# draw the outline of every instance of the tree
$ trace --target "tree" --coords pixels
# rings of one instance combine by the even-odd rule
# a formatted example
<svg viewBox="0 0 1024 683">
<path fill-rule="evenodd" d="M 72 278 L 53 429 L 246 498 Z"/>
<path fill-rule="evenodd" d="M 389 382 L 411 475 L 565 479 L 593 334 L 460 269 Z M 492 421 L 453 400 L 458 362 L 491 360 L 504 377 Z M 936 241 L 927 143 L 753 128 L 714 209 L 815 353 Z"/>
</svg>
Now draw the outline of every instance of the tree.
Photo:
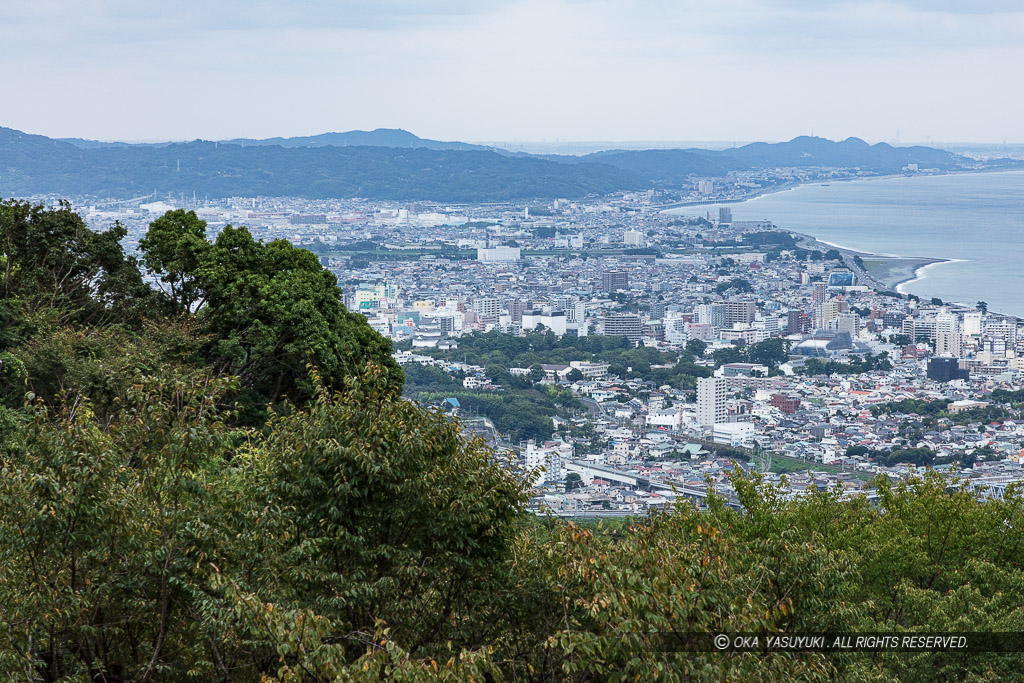
<svg viewBox="0 0 1024 683">
<path fill-rule="evenodd" d="M 988 309 L 988 304 L 983 301 L 978 301 L 976 305 L 977 310 L 979 310 L 982 314 L 986 314 Z"/>
<path fill-rule="evenodd" d="M 373 632 L 377 618 L 386 621 L 394 639 L 409 651 L 440 652 L 447 640 L 459 636 L 463 621 L 457 617 L 489 600 L 488 578 L 505 556 L 525 498 L 524 489 L 506 462 L 498 461 L 479 441 L 467 442 L 461 437 L 458 426 L 439 413 L 428 413 L 392 393 L 388 369 L 369 365 L 362 376 L 350 379 L 340 394 L 319 393 L 306 412 L 273 419 L 261 460 L 238 474 L 257 483 L 252 495 L 252 513 L 271 509 L 254 542 L 270 544 L 277 562 L 252 564 L 246 588 L 259 597 L 277 594 L 292 608 L 308 608 L 342 626 L 342 633 Z M 347 643 L 354 659 L 365 651 L 357 639 Z"/>
<path fill-rule="evenodd" d="M 790 341 L 780 338 L 771 338 L 754 344 L 746 348 L 744 352 L 748 362 L 753 363 L 766 365 L 770 368 L 774 368 L 778 365 L 784 363 L 788 360 L 788 353 L 790 345 Z"/>
<path fill-rule="evenodd" d="M 686 341 L 685 348 L 686 352 L 696 359 L 700 359 L 703 358 L 707 348 L 707 344 L 703 341 L 698 339 L 694 339 Z"/>
<path fill-rule="evenodd" d="M 580 474 L 573 472 L 567 473 L 565 484 L 565 490 L 567 494 L 578 488 L 583 488 L 583 483 Z"/>
<path fill-rule="evenodd" d="M 539 382 L 545 379 L 546 373 L 543 367 L 539 364 L 533 364 L 529 369 L 528 377 L 533 382 Z"/>
<path fill-rule="evenodd" d="M 159 280 L 168 286 L 166 293 L 171 303 L 173 312 L 187 314 L 195 312 L 204 302 L 205 293 L 200 280 L 201 269 L 208 266 L 207 262 L 210 256 L 211 246 L 206 237 L 206 222 L 198 218 L 195 212 L 180 209 L 169 211 L 151 223 L 145 237 L 138 243 L 143 256 L 142 260 L 148 271 L 159 276 Z"/>
<path fill-rule="evenodd" d="M 279 239 L 268 243 L 255 240 L 246 228 L 225 227 L 212 245 L 198 246 L 204 227 L 196 217 L 180 211 L 166 214 L 151 225 L 143 253 L 147 263 L 172 284 L 173 308 L 181 313 L 205 301 L 197 316 L 210 338 L 204 350 L 207 358 L 219 372 L 240 377 L 241 419 L 261 423 L 263 406 L 278 404 L 283 400 L 301 404 L 314 392 L 307 365 L 314 366 L 328 387 L 340 387 L 344 378 L 357 373 L 370 359 L 386 368 L 394 391 L 399 391 L 403 380 L 402 370 L 391 357 L 391 343 L 370 328 L 363 316 L 345 310 L 335 276 L 323 268 L 315 254 Z"/>
<path fill-rule="evenodd" d="M 3 335 L 11 345 L 19 334 L 18 329 L 28 314 L 59 311 L 61 319 L 82 324 L 103 324 L 109 322 L 137 323 L 149 306 L 153 294 L 143 281 L 135 259 L 125 255 L 121 242 L 128 232 L 120 223 L 102 232 L 92 231 L 64 200 L 55 208 L 8 200 L 0 203 L 0 319 L 5 329 Z"/>
<path fill-rule="evenodd" d="M 566 376 L 566 380 L 573 383 L 585 380 L 584 374 L 577 368 L 572 368 Z"/>
</svg>

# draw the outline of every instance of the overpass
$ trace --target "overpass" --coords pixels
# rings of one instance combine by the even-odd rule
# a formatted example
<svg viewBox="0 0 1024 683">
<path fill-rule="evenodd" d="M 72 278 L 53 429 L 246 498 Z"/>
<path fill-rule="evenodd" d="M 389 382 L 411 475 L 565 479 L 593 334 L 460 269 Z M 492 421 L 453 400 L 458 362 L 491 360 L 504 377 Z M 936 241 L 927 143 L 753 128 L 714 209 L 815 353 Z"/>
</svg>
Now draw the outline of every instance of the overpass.
<svg viewBox="0 0 1024 683">
<path fill-rule="evenodd" d="M 677 480 L 667 479 L 653 479 L 636 474 L 580 461 L 570 461 L 565 464 L 567 472 L 574 472 L 580 475 L 581 479 L 586 485 L 590 485 L 597 478 L 622 484 L 648 491 L 674 492 L 678 496 L 686 498 L 699 505 L 703 505 L 707 498 L 707 490 L 703 487 L 696 487 Z M 739 509 L 739 502 L 732 497 L 726 501 L 731 508 Z"/>
</svg>

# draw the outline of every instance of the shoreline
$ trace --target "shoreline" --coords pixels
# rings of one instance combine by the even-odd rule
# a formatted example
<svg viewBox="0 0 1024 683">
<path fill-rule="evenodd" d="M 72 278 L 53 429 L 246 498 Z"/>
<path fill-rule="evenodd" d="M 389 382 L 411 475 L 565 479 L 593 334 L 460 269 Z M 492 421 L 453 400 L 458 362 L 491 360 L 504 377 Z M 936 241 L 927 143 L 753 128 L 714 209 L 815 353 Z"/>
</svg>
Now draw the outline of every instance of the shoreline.
<svg viewBox="0 0 1024 683">
<path fill-rule="evenodd" d="M 858 274 L 859 279 L 880 291 L 891 291 L 905 297 L 909 294 L 902 289 L 907 284 L 927 277 L 924 273 L 928 268 L 958 261 L 954 259 L 908 256 L 870 252 L 819 239 L 804 233 L 787 231 L 800 238 L 802 248 L 807 248 L 823 251 L 833 248 L 843 254 L 845 265 Z M 853 261 L 854 257 L 860 257 L 864 267 L 860 267 Z"/>
<path fill-rule="evenodd" d="M 701 207 L 710 207 L 725 204 L 734 204 L 754 201 L 761 198 L 804 187 L 862 181 L 871 181 L 902 178 L 910 179 L 932 177 L 1008 173 L 1024 173 L 1024 169 L 999 169 L 954 170 L 937 173 L 915 174 L 897 173 L 845 178 L 823 179 L 812 181 L 794 182 L 788 183 L 738 198 L 681 202 L 650 207 L 660 213 L 670 213 L 681 209 Z"/>
<path fill-rule="evenodd" d="M 918 281 L 926 279 L 928 270 L 934 267 L 950 263 L 967 262 L 967 259 L 943 259 L 915 268 L 914 277 L 911 279 L 896 283 L 895 291 L 900 294 L 906 295 L 909 293 L 903 290 L 908 285 Z"/>
</svg>

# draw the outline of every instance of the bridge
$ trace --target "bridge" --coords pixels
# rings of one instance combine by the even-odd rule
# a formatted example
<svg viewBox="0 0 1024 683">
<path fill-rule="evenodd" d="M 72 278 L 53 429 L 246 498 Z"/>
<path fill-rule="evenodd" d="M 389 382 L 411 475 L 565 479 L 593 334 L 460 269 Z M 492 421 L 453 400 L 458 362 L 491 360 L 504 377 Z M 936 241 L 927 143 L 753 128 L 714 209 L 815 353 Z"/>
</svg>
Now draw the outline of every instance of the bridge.
<svg viewBox="0 0 1024 683">
<path fill-rule="evenodd" d="M 636 474 L 580 461 L 568 461 L 565 466 L 568 472 L 574 472 L 580 475 L 581 479 L 586 485 L 590 485 L 597 478 L 620 483 L 643 490 L 657 492 L 673 492 L 678 496 L 688 499 L 698 505 L 704 505 L 708 496 L 706 488 L 689 485 L 677 480 L 667 479 L 653 479 Z M 738 501 L 731 499 L 726 502 L 731 507 L 739 509 Z"/>
</svg>

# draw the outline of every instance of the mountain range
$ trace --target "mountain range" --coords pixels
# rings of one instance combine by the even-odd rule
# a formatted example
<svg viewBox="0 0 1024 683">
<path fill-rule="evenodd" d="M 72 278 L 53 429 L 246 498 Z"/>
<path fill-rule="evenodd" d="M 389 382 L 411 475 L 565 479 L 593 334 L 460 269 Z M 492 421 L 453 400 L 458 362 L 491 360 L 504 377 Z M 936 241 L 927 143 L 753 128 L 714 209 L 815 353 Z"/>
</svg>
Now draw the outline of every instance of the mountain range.
<svg viewBox="0 0 1024 683">
<path fill-rule="evenodd" d="M 925 147 L 896 147 L 883 143 L 872 145 L 854 137 L 840 142 L 814 137 L 799 137 L 784 143 L 754 143 L 727 150 L 684 149 L 610 150 L 581 156 L 535 155 L 509 152 L 466 143 L 427 140 L 403 130 L 385 129 L 331 133 L 306 137 L 132 144 L 90 141 L 76 138 L 55 139 L 0 127 L 0 196 L 55 195 L 133 196 L 150 192 L 195 193 L 206 196 L 293 196 L 311 198 L 361 197 L 382 200 L 434 200 L 448 202 L 508 201 L 518 199 L 576 198 L 625 190 L 673 187 L 693 177 L 721 177 L 733 171 L 810 167 L 856 168 L 870 174 L 894 174 L 909 164 L 946 171 L 979 168 L 978 161 L 942 150 Z M 1015 168 L 1023 164 L 1010 160 L 989 160 L 984 168 Z"/>
</svg>

